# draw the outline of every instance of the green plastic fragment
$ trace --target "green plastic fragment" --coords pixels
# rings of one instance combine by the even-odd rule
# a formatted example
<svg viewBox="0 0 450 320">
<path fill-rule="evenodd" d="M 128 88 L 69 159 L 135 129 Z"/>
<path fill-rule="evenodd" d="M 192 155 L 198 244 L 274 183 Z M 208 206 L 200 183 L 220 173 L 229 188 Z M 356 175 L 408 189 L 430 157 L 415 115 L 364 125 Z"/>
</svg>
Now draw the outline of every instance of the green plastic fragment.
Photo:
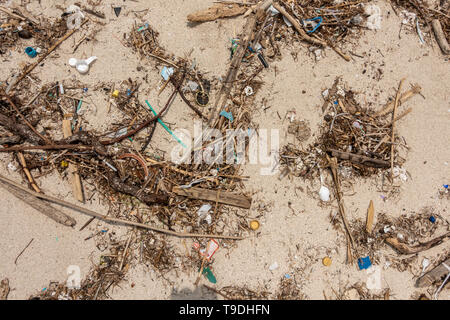
<svg viewBox="0 0 450 320">
<path fill-rule="evenodd" d="M 204 267 L 202 274 L 204 274 L 209 281 L 214 284 L 217 282 L 217 281 L 214 275 L 210 269 L 211 268 L 207 267 L 205 269 Z"/>
</svg>

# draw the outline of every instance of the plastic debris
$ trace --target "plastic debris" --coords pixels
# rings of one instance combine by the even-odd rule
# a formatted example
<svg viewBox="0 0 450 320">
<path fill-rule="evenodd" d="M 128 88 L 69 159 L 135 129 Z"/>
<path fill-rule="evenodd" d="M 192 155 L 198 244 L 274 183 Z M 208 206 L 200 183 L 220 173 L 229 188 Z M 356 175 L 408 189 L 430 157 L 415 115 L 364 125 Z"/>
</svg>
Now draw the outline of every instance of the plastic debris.
<svg viewBox="0 0 450 320">
<path fill-rule="evenodd" d="M 90 64 L 96 60 L 97 60 L 97 56 L 93 56 L 89 58 L 84 60 L 85 59 L 81 59 L 79 60 L 75 58 L 70 58 L 69 61 L 69 65 L 76 68 L 79 73 L 82 74 L 86 74 L 89 70 Z"/>
<path fill-rule="evenodd" d="M 246 86 L 244 89 L 244 94 L 245 92 L 246 96 L 250 96 L 253 95 L 254 92 L 252 87 L 250 86 Z"/>
<path fill-rule="evenodd" d="M 430 264 L 430 263 L 429 259 L 425 258 L 424 258 L 422 262 L 422 275 L 424 274 L 426 269 Z"/>
<path fill-rule="evenodd" d="M 436 222 L 436 218 L 434 216 L 430 216 L 429 219 L 430 222 L 435 223 Z"/>
<path fill-rule="evenodd" d="M 188 91 L 188 90 L 192 92 L 198 91 L 197 90 L 199 86 L 197 83 L 191 80 L 189 80 L 183 88 L 183 91 Z"/>
<path fill-rule="evenodd" d="M 7 164 L 9 165 L 7 166 L 9 170 L 16 171 L 17 169 L 17 167 L 11 162 Z"/>
<path fill-rule="evenodd" d="M 328 188 L 322 185 L 319 191 L 319 196 L 321 200 L 326 202 L 330 200 L 330 192 Z"/>
<path fill-rule="evenodd" d="M 207 221 L 208 225 L 212 224 L 211 223 L 211 215 L 209 214 L 209 210 L 213 207 L 209 204 L 203 204 L 197 212 L 198 218 L 199 218 L 199 222 L 204 220 Z"/>
<path fill-rule="evenodd" d="M 258 221 L 257 220 L 254 220 L 250 221 L 250 228 L 255 231 L 259 229 L 260 225 Z"/>
<path fill-rule="evenodd" d="M 269 270 L 272 271 L 273 271 L 277 269 L 278 269 L 279 266 L 277 262 L 272 263 L 269 267 Z"/>
<path fill-rule="evenodd" d="M 330 266 L 332 262 L 331 258 L 327 257 L 324 257 L 322 260 L 323 265 L 328 267 L 329 266 Z"/>
<path fill-rule="evenodd" d="M 199 254 L 205 258 L 209 261 L 211 260 L 214 254 L 218 251 L 219 247 L 219 245 L 217 241 L 213 239 L 211 239 L 208 243 L 206 247 L 208 248 L 208 251 L 206 253 L 206 248 L 200 248 L 200 244 L 196 242 L 193 245 L 194 249 L 196 249 L 199 253 Z"/>
<path fill-rule="evenodd" d="M 231 112 L 227 112 L 224 110 L 223 109 L 220 113 L 220 116 L 222 116 L 226 118 L 231 122 L 233 122 L 234 118 L 233 120 L 233 116 Z"/>
<path fill-rule="evenodd" d="M 174 135 L 172 131 L 168 128 L 160 118 L 157 119 L 157 120 L 169 134 L 171 134 L 174 139 L 178 142 L 185 148 L 187 148 L 187 147 L 179 138 Z M 154 115 L 157 116 L 157 114 L 156 112 L 151 106 L 147 100 L 145 100 L 146 103 Z"/>
<path fill-rule="evenodd" d="M 202 274 L 204 274 L 209 281 L 214 284 L 217 282 L 217 281 L 214 275 L 210 269 L 211 268 L 207 267 L 205 269 L 204 267 Z"/>
<path fill-rule="evenodd" d="M 118 98 L 120 93 L 119 90 L 114 90 L 112 93 L 112 97 L 117 98 Z"/>
<path fill-rule="evenodd" d="M 165 81 L 168 81 L 171 75 L 173 75 L 174 71 L 175 70 L 171 67 L 169 68 L 165 66 L 161 71 L 161 75 Z"/>
<path fill-rule="evenodd" d="M 372 265 L 371 261 L 368 255 L 367 257 L 361 258 L 358 259 L 358 266 L 360 270 L 367 269 Z"/>
<path fill-rule="evenodd" d="M 66 10 L 66 14 L 67 13 L 71 14 L 67 20 L 66 24 L 68 29 L 70 30 L 74 29 L 78 29 L 81 25 L 82 21 L 85 17 L 81 10 L 78 6 L 74 5 L 70 5 Z"/>
<path fill-rule="evenodd" d="M 121 7 L 114 7 L 113 9 L 116 16 L 117 17 L 119 17 L 121 11 Z"/>
<path fill-rule="evenodd" d="M 142 25 L 137 31 L 139 32 L 149 28 L 149 24 L 147 23 L 145 23 L 143 27 Z"/>
<path fill-rule="evenodd" d="M 25 48 L 25 52 L 29 57 L 33 58 L 37 56 L 37 51 L 32 47 L 27 47 Z"/>
<path fill-rule="evenodd" d="M 318 29 L 322 23 L 323 20 L 321 16 L 309 19 L 307 19 L 303 20 L 303 24 L 306 29 L 308 29 L 308 27 L 309 27 L 313 28 L 311 30 L 307 30 L 307 33 L 312 33 Z"/>
</svg>

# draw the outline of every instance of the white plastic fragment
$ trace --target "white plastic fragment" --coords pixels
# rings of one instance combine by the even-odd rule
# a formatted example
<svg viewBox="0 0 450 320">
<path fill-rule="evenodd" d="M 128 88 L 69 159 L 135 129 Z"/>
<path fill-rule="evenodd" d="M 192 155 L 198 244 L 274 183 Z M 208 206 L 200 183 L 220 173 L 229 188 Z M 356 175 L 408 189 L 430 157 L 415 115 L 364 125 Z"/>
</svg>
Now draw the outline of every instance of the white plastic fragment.
<svg viewBox="0 0 450 320">
<path fill-rule="evenodd" d="M 319 196 L 321 200 L 326 202 L 330 200 L 330 192 L 328 188 L 322 185 L 319 191 Z"/>
<path fill-rule="evenodd" d="M 68 30 L 77 29 L 81 26 L 82 21 L 85 17 L 81 10 L 78 6 L 74 5 L 70 5 L 66 10 L 66 13 L 71 13 L 66 22 Z"/>
<path fill-rule="evenodd" d="M 246 96 L 251 96 L 254 92 L 252 87 L 248 86 L 247 85 L 244 89 L 244 94 L 245 92 Z"/>
<path fill-rule="evenodd" d="M 8 165 L 8 169 L 14 171 L 18 170 L 17 169 L 17 168 L 11 161 Z"/>
<path fill-rule="evenodd" d="M 170 76 L 174 73 L 174 69 L 172 67 L 168 68 L 169 67 L 164 66 L 161 72 L 161 75 L 165 81 L 168 81 Z"/>
<path fill-rule="evenodd" d="M 90 64 L 96 60 L 97 60 L 97 56 L 93 56 L 85 60 L 83 59 L 81 59 L 79 60 L 75 58 L 70 58 L 69 61 L 69 65 L 76 68 L 79 73 L 82 74 L 86 74 L 89 70 L 89 68 Z"/>
<path fill-rule="evenodd" d="M 269 267 L 269 270 L 272 271 L 273 271 L 277 269 L 278 269 L 279 266 L 277 262 L 272 263 Z"/>
</svg>

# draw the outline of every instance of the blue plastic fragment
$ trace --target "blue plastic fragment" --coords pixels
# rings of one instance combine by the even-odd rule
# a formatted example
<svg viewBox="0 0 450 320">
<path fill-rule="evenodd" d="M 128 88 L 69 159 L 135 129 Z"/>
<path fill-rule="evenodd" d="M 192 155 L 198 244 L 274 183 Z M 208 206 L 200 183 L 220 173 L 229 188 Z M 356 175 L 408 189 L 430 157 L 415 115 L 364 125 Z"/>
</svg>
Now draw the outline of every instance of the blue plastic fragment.
<svg viewBox="0 0 450 320">
<path fill-rule="evenodd" d="M 304 22 L 313 21 L 318 21 L 314 28 L 311 30 L 307 31 L 307 33 L 311 33 L 315 31 L 319 28 L 321 24 L 323 19 L 322 18 L 320 15 L 319 17 L 317 17 L 310 19 L 303 20 L 303 24 Z"/>
<path fill-rule="evenodd" d="M 233 122 L 234 118 L 233 120 L 233 116 L 231 112 L 227 112 L 224 110 L 223 109 L 220 113 L 220 116 L 222 116 L 226 118 L 231 122 Z"/>
<path fill-rule="evenodd" d="M 127 96 L 130 96 L 131 94 L 131 90 L 129 89 L 127 89 Z"/>
<path fill-rule="evenodd" d="M 35 49 L 31 47 L 26 47 L 25 49 L 25 53 L 30 57 L 32 58 L 36 57 L 37 53 Z"/>
<path fill-rule="evenodd" d="M 435 223 L 436 222 L 436 218 L 434 216 L 430 216 L 429 219 L 432 223 Z"/>
<path fill-rule="evenodd" d="M 442 186 L 446 189 L 450 188 L 449 187 L 449 186 L 450 185 L 446 184 Z"/>
<path fill-rule="evenodd" d="M 83 92 L 85 92 L 85 94 L 88 90 L 88 88 L 83 88 Z"/>
<path fill-rule="evenodd" d="M 292 278 L 291 277 L 289 274 L 285 274 L 285 278 L 288 279 Z"/>
<path fill-rule="evenodd" d="M 169 68 L 165 66 L 164 66 L 161 72 L 161 75 L 165 81 L 168 81 L 170 76 L 174 73 L 174 72 L 173 68 Z"/>
<path fill-rule="evenodd" d="M 366 257 L 358 259 L 358 266 L 360 270 L 367 269 L 372 265 L 371 261 L 369 256 Z"/>
</svg>

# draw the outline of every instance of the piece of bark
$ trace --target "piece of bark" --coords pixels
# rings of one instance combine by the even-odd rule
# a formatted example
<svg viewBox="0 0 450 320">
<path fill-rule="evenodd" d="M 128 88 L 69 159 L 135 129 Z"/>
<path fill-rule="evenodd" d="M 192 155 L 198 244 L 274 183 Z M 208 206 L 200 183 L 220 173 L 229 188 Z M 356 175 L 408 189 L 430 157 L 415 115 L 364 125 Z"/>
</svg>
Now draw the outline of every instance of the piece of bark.
<svg viewBox="0 0 450 320">
<path fill-rule="evenodd" d="M 450 232 L 447 232 L 449 233 L 443 235 L 424 243 L 422 243 L 416 246 L 412 247 L 400 242 L 397 238 L 388 238 L 384 240 L 392 247 L 402 254 L 413 254 L 421 252 L 427 250 L 436 246 L 442 243 L 446 238 L 450 236 Z"/>
<path fill-rule="evenodd" d="M 433 21 L 432 19 L 432 27 L 437 41 L 439 46 L 444 54 L 446 55 L 450 54 L 450 47 L 447 41 L 441 25 L 438 19 L 434 19 Z"/>
<path fill-rule="evenodd" d="M 81 202 L 84 202 L 83 189 L 82 190 L 81 180 L 80 176 L 78 172 L 78 168 L 76 164 L 70 163 L 69 162 L 68 168 L 69 174 L 71 181 L 73 192 L 76 199 Z M 63 119 L 63 121 L 62 125 L 64 138 L 69 138 L 72 134 L 71 124 L 71 120 L 67 119 Z"/>
<path fill-rule="evenodd" d="M 327 152 L 331 153 L 331 155 L 338 158 L 342 160 L 348 160 L 354 163 L 355 163 L 371 167 L 380 168 L 388 168 L 391 164 L 387 161 L 376 159 L 365 156 L 337 150 L 333 149 L 328 149 Z"/>
<path fill-rule="evenodd" d="M 246 196 L 234 193 L 223 191 L 219 192 L 215 190 L 206 189 L 194 187 L 184 189 L 179 187 L 174 187 L 172 191 L 178 195 L 185 196 L 192 199 L 195 199 L 211 201 L 239 207 L 249 209 L 251 205 L 252 199 Z"/>
<path fill-rule="evenodd" d="M 192 13 L 187 16 L 187 20 L 190 22 L 200 22 L 213 21 L 222 18 L 226 18 L 244 14 L 248 9 L 244 6 L 240 6 L 236 4 L 216 4 L 212 6 L 212 7 Z"/>
<path fill-rule="evenodd" d="M 443 262 L 434 268 L 417 279 L 415 286 L 419 288 L 421 288 L 429 286 L 438 281 L 439 281 L 449 273 L 449 270 L 444 266 L 444 262 L 447 266 L 450 266 L 450 257 Z"/>
<path fill-rule="evenodd" d="M 374 213 L 374 207 L 373 202 L 371 199 L 369 205 L 367 212 L 366 227 L 366 232 L 369 234 L 371 234 L 373 229 Z"/>
<path fill-rule="evenodd" d="M 7 277 L 0 282 L 0 300 L 7 300 L 8 295 L 10 290 L 9 281 Z"/>
<path fill-rule="evenodd" d="M 2 187 L 19 199 L 23 201 L 41 213 L 45 215 L 51 219 L 63 225 L 72 227 L 76 225 L 76 221 L 71 217 L 54 208 L 49 204 L 42 200 L 30 195 L 26 193 L 20 189 L 6 182 L 0 182 L 0 186 Z"/>
</svg>

